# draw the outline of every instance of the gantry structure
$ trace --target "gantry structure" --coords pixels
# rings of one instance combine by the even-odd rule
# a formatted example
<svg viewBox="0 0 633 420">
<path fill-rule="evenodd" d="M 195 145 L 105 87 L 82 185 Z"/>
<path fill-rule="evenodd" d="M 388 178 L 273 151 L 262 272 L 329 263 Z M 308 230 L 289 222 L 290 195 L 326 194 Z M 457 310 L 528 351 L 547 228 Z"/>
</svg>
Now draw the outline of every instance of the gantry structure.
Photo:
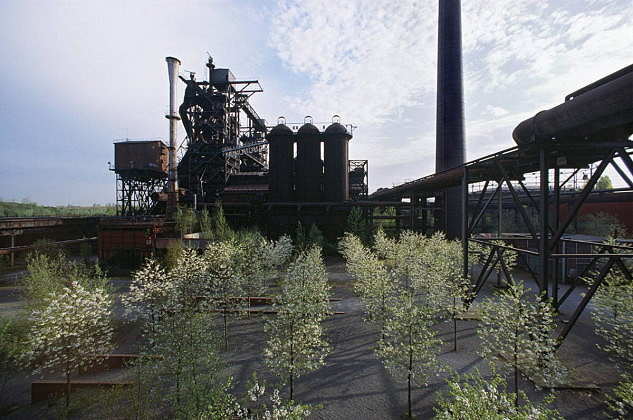
<svg viewBox="0 0 633 420">
<path fill-rule="evenodd" d="M 591 280 L 587 291 L 559 330 L 559 343 L 563 342 L 598 289 L 612 270 L 617 270 L 631 282 L 633 277 L 629 263 L 633 261 L 633 248 L 617 242 L 578 241 L 564 236 L 606 169 L 611 165 L 627 185 L 621 191 L 633 191 L 633 142 L 629 138 L 633 130 L 633 66 L 629 66 L 567 96 L 565 102 L 552 110 L 544 111 L 519 125 L 512 134 L 518 145 L 435 174 L 373 193 L 369 199 L 409 203 L 410 225 L 415 228 L 416 215 L 422 215 L 422 224 L 417 226 L 422 231 L 437 229 L 437 220 L 441 220 L 443 193 L 462 187 L 461 227 L 464 265 L 463 276 L 469 276 L 469 244 L 473 242 L 485 247 L 485 256 L 481 269 L 473 279 L 472 287 L 475 297 L 497 269 L 510 279 L 510 273 L 502 257 L 505 252 L 512 251 L 536 261 L 535 265 L 527 264 L 527 269 L 545 298 L 550 298 L 558 310 L 579 284 L 579 280 L 562 292 L 561 265 L 565 260 L 582 258 L 590 261 L 576 277 Z M 518 242 L 515 236 L 504 235 L 501 228 L 503 213 L 499 211 L 497 235 L 474 235 L 487 210 L 503 201 L 503 194 L 509 195 L 528 231 Z M 561 212 L 561 194 L 577 173 L 591 166 L 596 168 L 576 194 L 567 211 Z M 528 189 L 524 182 L 527 174 L 538 173 L 539 187 L 537 191 Z M 583 253 L 563 252 L 570 244 L 586 246 L 590 251 Z M 473 184 L 483 185 L 476 194 L 471 191 Z M 564 131 L 557 128 L 566 124 L 568 128 Z M 560 177 L 565 169 L 569 175 Z"/>
</svg>

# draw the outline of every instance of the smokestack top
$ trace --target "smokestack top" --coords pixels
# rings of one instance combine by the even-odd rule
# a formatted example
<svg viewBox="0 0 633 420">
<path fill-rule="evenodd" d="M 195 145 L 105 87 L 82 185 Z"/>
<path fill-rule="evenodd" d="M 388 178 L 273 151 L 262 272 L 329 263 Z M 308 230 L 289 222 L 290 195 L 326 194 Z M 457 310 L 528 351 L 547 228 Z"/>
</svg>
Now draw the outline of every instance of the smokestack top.
<svg viewBox="0 0 633 420">
<path fill-rule="evenodd" d="M 174 61 L 178 63 L 180 65 L 181 63 L 179 59 L 171 56 L 167 56 L 169 57 L 166 57 L 166 61 L 169 63 L 170 62 L 174 62 Z"/>
</svg>

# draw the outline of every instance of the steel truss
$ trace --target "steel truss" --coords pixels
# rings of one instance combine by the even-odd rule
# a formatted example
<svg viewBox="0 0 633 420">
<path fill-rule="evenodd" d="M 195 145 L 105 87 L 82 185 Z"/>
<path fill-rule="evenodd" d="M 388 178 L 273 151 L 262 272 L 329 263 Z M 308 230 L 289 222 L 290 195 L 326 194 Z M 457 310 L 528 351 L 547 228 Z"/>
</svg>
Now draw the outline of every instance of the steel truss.
<svg viewBox="0 0 633 420">
<path fill-rule="evenodd" d="M 466 164 L 462 168 L 462 241 L 464 260 L 463 274 L 469 276 L 469 242 L 474 242 L 487 247 L 488 251 L 482 267 L 473 284 L 474 300 L 492 273 L 497 270 L 511 280 L 510 273 L 502 257 L 504 252 L 510 250 L 519 254 L 536 257 L 538 262 L 536 272 L 527 264 L 527 269 L 544 296 L 551 299 L 558 310 L 576 288 L 576 283 L 559 296 L 561 276 L 560 264 L 564 259 L 579 258 L 592 259 L 578 278 L 593 278 L 593 282 L 569 319 L 565 322 L 558 335 L 559 345 L 564 341 L 597 290 L 614 266 L 630 281 L 633 276 L 625 261 L 633 259 L 633 248 L 619 245 L 587 241 L 577 241 L 563 238 L 565 231 L 578 216 L 579 211 L 607 167 L 611 164 L 633 191 L 633 161 L 630 155 L 633 145 L 628 139 L 609 143 L 560 143 L 556 142 L 534 145 L 528 148 L 512 148 Z M 495 240 L 511 240 L 511 237 L 504 237 L 501 230 L 501 211 L 498 219 L 497 236 L 493 238 L 475 238 L 471 236 L 487 209 L 493 205 L 496 197 L 501 204 L 505 186 L 530 234 L 523 238 L 538 241 L 537 250 L 496 243 Z M 578 170 L 599 161 L 597 168 L 580 192 L 566 217 L 562 218 L 560 212 L 560 194 L 566 184 Z M 535 197 L 529 192 L 523 182 L 524 174 L 536 171 L 540 174 L 539 194 Z M 581 243 L 591 246 L 591 252 L 570 254 L 561 252 L 564 242 Z M 484 186 L 475 200 L 471 217 L 469 217 L 469 184 L 484 182 Z M 538 217 L 537 224 L 530 218 L 526 209 L 526 196 L 528 206 L 533 206 Z M 560 169 L 575 169 L 573 174 L 561 182 Z M 624 169 L 613 160 L 618 156 L 624 162 Z M 494 191 L 484 199 L 486 194 L 491 188 L 491 183 L 495 183 Z M 550 186 L 549 172 L 553 171 L 554 179 Z"/>
<path fill-rule="evenodd" d="M 368 196 L 368 160 L 348 160 L 348 166 L 350 199 L 355 201 L 362 200 L 366 200 Z"/>
<path fill-rule="evenodd" d="M 129 216 L 148 215 L 153 213 L 154 208 L 156 201 L 152 199 L 153 194 L 161 192 L 164 188 L 166 183 L 166 177 L 127 176 L 117 173 L 116 178 L 116 189 L 117 215 L 122 216 Z"/>
</svg>

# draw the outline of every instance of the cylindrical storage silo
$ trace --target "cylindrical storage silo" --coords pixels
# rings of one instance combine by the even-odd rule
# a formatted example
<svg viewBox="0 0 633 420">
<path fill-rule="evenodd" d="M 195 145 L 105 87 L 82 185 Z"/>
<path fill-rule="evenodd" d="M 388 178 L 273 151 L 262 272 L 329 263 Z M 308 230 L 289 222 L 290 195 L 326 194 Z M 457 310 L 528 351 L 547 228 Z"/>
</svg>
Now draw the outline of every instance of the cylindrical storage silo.
<svg viewBox="0 0 633 420">
<path fill-rule="evenodd" d="M 294 134 L 291 129 L 284 124 L 279 124 L 266 135 L 269 145 L 269 167 L 271 194 L 271 201 L 292 201 L 294 194 L 294 178 L 293 174 L 294 144 Z"/>
<path fill-rule="evenodd" d="M 349 200 L 348 148 L 348 143 L 352 136 L 342 124 L 338 123 L 333 123 L 324 131 L 324 162 L 325 166 L 324 187 L 324 195 L 325 201 L 332 201 L 337 202 Z"/>
<path fill-rule="evenodd" d="M 323 163 L 321 159 L 321 134 L 317 128 L 311 123 L 306 123 L 297 131 L 297 153 L 295 177 L 295 196 L 298 201 L 317 202 L 322 201 L 322 191 Z"/>
</svg>

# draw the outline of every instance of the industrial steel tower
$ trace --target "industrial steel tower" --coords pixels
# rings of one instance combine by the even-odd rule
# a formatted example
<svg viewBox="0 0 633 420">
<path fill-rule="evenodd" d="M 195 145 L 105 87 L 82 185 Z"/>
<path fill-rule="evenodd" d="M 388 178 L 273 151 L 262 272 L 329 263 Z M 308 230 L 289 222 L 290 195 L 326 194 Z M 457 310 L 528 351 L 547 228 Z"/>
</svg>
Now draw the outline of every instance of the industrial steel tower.
<svg viewBox="0 0 633 420">
<path fill-rule="evenodd" d="M 461 29 L 461 11 L 460 0 L 439 0 L 438 45 L 436 133 L 436 173 L 461 165 L 465 162 L 464 123 L 462 66 Z M 445 190 L 442 199 L 442 220 L 441 225 L 449 238 L 456 238 L 461 236 L 461 224 L 462 200 L 460 186 Z"/>
</svg>

